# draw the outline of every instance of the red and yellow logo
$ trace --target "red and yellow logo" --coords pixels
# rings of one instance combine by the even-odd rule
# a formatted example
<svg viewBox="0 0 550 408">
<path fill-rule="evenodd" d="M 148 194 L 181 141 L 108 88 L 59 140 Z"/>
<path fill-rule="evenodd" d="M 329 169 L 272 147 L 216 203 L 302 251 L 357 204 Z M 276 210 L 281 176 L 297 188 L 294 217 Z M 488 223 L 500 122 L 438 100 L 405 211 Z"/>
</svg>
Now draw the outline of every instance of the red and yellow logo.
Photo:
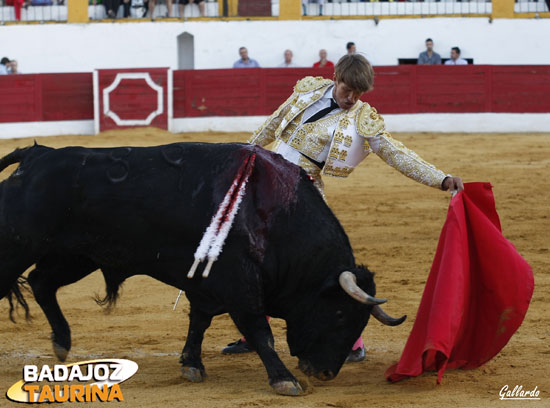
<svg viewBox="0 0 550 408">
<path fill-rule="evenodd" d="M 53 368 L 47 365 L 39 367 L 35 365 L 25 365 L 23 371 L 23 379 L 11 386 L 7 392 L 7 396 L 11 401 L 33 403 L 70 402 L 123 401 L 124 398 L 119 384 L 127 380 L 137 372 L 139 366 L 134 361 L 122 359 L 100 359 L 73 363 L 66 365 L 54 365 Z"/>
</svg>

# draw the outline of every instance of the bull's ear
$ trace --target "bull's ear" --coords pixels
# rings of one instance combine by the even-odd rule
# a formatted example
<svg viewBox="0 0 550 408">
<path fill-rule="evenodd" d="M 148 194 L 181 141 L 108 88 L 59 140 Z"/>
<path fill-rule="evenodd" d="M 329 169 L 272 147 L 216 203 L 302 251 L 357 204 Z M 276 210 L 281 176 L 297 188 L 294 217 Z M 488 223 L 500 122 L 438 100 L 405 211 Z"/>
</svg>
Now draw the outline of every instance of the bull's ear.
<svg viewBox="0 0 550 408">
<path fill-rule="evenodd" d="M 364 288 L 370 288 L 371 286 L 375 289 L 374 277 L 375 273 L 371 271 L 364 265 L 361 265 L 356 268 L 353 271 L 356 277 L 358 285 Z"/>
<path fill-rule="evenodd" d="M 326 278 L 321 288 L 321 294 L 323 295 L 332 296 L 330 295 L 335 295 L 342 291 L 342 289 L 340 285 L 339 284 L 337 277 L 328 276 L 330 277 Z"/>
</svg>

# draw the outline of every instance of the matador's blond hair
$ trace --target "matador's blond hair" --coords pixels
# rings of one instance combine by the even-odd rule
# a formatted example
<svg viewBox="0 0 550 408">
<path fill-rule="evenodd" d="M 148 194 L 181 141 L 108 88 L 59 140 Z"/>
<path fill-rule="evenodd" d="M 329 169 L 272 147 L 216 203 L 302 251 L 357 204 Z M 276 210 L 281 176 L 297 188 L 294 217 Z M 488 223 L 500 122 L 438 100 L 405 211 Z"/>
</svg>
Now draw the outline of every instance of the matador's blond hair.
<svg viewBox="0 0 550 408">
<path fill-rule="evenodd" d="M 354 90 L 362 92 L 367 92 L 373 89 L 374 79 L 374 72 L 372 66 L 366 58 L 359 54 L 344 55 L 336 64 L 334 77 L 338 82 L 342 82 Z"/>
</svg>

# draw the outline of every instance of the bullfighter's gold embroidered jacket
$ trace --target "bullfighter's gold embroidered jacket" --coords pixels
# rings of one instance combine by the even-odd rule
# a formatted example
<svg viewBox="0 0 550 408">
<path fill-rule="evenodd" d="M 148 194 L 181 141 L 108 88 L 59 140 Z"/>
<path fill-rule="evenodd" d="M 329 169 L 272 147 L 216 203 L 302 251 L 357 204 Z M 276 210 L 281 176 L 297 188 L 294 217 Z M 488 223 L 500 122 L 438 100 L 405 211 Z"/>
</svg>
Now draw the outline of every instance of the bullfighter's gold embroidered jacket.
<svg viewBox="0 0 550 408">
<path fill-rule="evenodd" d="M 425 185 L 440 188 L 446 174 L 423 159 L 400 142 L 392 138 L 386 130 L 383 118 L 367 103 L 359 101 L 349 110 L 344 110 L 311 123 L 302 124 L 302 116 L 307 108 L 324 96 L 325 93 L 333 88 L 333 81 L 318 77 L 308 76 L 297 82 L 293 93 L 265 122 L 259 129 L 255 131 L 249 142 L 263 146 L 275 141 L 273 150 L 281 154 L 287 159 L 304 168 L 313 178 L 317 186 L 322 190 L 321 174 L 338 177 L 347 177 L 360 162 L 372 152 L 403 174 Z M 306 157 L 325 163 L 322 170 Z"/>
</svg>

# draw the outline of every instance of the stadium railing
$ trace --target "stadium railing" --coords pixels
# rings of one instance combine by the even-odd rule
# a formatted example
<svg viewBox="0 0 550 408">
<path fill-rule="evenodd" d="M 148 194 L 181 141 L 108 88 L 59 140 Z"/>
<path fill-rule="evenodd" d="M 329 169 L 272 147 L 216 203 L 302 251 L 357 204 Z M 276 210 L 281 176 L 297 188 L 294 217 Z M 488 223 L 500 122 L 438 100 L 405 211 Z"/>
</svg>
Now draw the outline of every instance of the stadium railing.
<svg viewBox="0 0 550 408">
<path fill-rule="evenodd" d="M 262 0 L 264 1 L 252 0 L 250 2 L 242 1 L 233 1 L 205 0 L 205 17 L 209 18 L 224 17 L 277 17 L 279 14 L 279 0 Z M 173 0 L 171 17 L 175 19 L 180 19 L 197 18 L 201 17 L 198 5 L 194 4 L 184 7 L 184 16 L 179 16 L 179 10 L 176 0 Z M 90 20 L 102 20 L 107 18 L 104 6 L 99 4 L 89 6 L 88 11 Z M 135 19 L 150 19 L 149 13 L 144 14 L 144 8 L 139 6 L 143 0 L 139 0 L 130 6 L 130 18 Z M 158 19 L 168 18 L 168 13 L 166 0 L 159 0 L 156 5 L 153 18 Z M 117 19 L 123 18 L 123 8 L 120 7 L 117 14 Z M 264 3 L 263 8 L 260 3 Z"/>
<path fill-rule="evenodd" d="M 365 16 L 369 17 L 382 16 L 417 16 L 438 15 L 442 16 L 449 15 L 490 15 L 492 12 L 492 4 L 491 0 L 472 0 L 468 1 L 446 0 L 412 0 L 406 1 L 340 0 L 324 1 L 324 4 L 320 4 L 315 0 L 308 2 L 304 8 L 304 15 L 311 16 L 330 16 L 334 17 L 345 16 Z"/>
<path fill-rule="evenodd" d="M 108 18 L 105 11 L 105 7 L 101 4 L 94 5 L 89 5 L 88 10 L 89 20 L 103 20 Z M 144 14 L 145 9 L 141 6 L 142 2 L 131 2 L 129 19 L 150 19 L 150 16 Z M 219 7 L 218 0 L 205 0 L 205 17 L 219 17 Z M 153 17 L 156 19 L 162 18 L 166 18 L 168 14 L 166 0 L 157 0 Z M 196 4 L 193 4 L 184 8 L 184 18 L 190 18 L 201 17 L 199 9 Z M 173 0 L 172 9 L 172 18 L 181 18 L 176 0 Z M 123 19 L 123 6 L 119 7 L 117 15 L 117 19 Z"/>
<path fill-rule="evenodd" d="M 21 17 L 20 21 L 31 22 L 67 22 L 68 10 L 65 0 L 46 0 L 42 1 L 38 0 L 27 0 L 21 9 Z M 4 24 L 6 22 L 13 22 L 17 21 L 15 13 L 15 8 L 13 5 L 13 1 L 7 0 L 0 0 L 0 24 Z"/>
<path fill-rule="evenodd" d="M 204 18 L 242 19 L 251 18 L 288 20 L 326 18 L 334 19 L 361 18 L 422 17 L 427 16 L 485 16 L 493 18 L 550 18 L 550 11 L 547 4 L 548 0 L 388 0 L 321 0 L 322 5 L 316 0 L 206 0 L 206 14 Z M 88 0 L 25 0 L 25 4 L 21 11 L 21 22 L 73 22 L 84 23 L 90 21 L 107 21 L 105 9 L 102 4 L 88 4 Z M 0 24 L 17 22 L 13 3 L 18 0 L 0 0 Z M 166 0 L 158 0 L 153 18 L 166 20 L 167 15 Z M 130 19 L 147 21 L 151 18 L 142 14 L 144 10 L 136 6 L 130 8 Z M 185 19 L 201 18 L 197 4 L 185 7 Z M 172 20 L 181 19 L 176 1 L 173 0 Z M 117 19 L 123 19 L 123 6 L 118 9 Z"/>
<path fill-rule="evenodd" d="M 516 0 L 514 7 L 514 13 L 544 13 L 550 12 L 549 8 L 547 4 L 544 0 Z"/>
</svg>

